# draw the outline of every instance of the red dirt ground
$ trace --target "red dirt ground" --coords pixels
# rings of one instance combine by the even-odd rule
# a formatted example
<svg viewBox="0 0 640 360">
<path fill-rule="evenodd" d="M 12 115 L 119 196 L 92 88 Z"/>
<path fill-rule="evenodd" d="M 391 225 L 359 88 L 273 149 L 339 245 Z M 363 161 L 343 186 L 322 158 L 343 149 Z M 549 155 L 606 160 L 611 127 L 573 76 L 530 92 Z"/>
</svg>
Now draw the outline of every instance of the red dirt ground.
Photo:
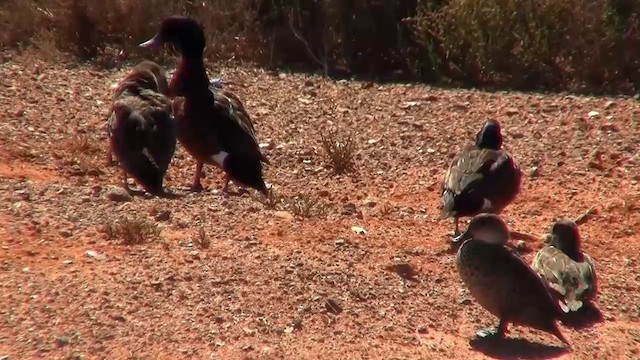
<svg viewBox="0 0 640 360">
<path fill-rule="evenodd" d="M 271 208 L 249 194 L 224 198 L 211 191 L 221 186 L 222 176 L 218 169 L 208 168 L 203 183 L 208 191 L 197 195 L 187 191 L 196 164 L 179 147 L 165 183 L 180 198 L 165 199 L 137 196 L 122 202 L 109 200 L 121 180 L 118 168 L 105 166 L 106 136 L 104 127 L 113 85 L 127 71 L 108 72 L 71 64 L 51 64 L 22 59 L 0 64 L 0 359 L 427 359 L 540 358 L 557 356 L 567 359 L 640 359 L 640 120 L 640 103 L 632 99 L 435 89 L 424 85 L 389 85 L 327 80 L 312 76 L 270 73 L 250 68 L 220 69 L 253 117 L 260 141 L 272 163 L 265 171 L 267 181 L 286 199 L 304 193 L 315 202 L 307 216 L 290 216 L 294 210 L 282 202 Z M 454 153 L 470 142 L 486 117 L 494 117 L 503 123 L 506 144 L 526 174 L 521 195 L 503 214 L 513 229 L 542 238 L 555 218 L 574 218 L 593 208 L 597 213 L 581 226 L 585 250 L 595 258 L 600 281 L 598 304 L 606 321 L 581 331 L 560 326 L 574 347 L 567 353 L 552 335 L 512 326 L 508 341 L 491 348 L 474 349 L 469 342 L 477 329 L 495 324 L 497 320 L 476 304 L 461 284 L 446 240 L 453 223 L 439 220 L 439 183 Z M 358 144 L 354 172 L 338 176 L 332 174 L 318 134 L 331 128 L 353 133 Z M 135 246 L 106 236 L 105 227 L 125 215 L 157 224 L 161 237 Z M 409 281 L 390 270 L 397 262 L 408 262 L 418 274 Z M 542 243 L 529 241 L 518 245 L 529 262 Z M 201 228 L 211 244 L 207 247 L 195 241 Z M 336 302 L 343 311 L 334 314 L 326 301 Z M 352 226 L 364 227 L 366 234 L 354 233 Z"/>
</svg>

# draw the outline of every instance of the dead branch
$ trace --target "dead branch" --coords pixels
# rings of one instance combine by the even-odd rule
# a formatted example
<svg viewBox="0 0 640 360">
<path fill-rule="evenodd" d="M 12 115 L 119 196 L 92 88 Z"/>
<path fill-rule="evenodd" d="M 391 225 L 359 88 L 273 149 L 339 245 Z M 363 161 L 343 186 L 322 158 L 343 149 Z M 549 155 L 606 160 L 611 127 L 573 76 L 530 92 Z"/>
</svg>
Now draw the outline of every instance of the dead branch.
<svg viewBox="0 0 640 360">
<path fill-rule="evenodd" d="M 307 52 L 311 59 L 323 68 L 325 78 L 328 74 L 328 61 L 327 63 L 328 54 L 326 54 L 327 48 L 326 40 L 324 41 L 325 57 L 325 61 L 320 60 L 313 52 L 309 43 L 300 32 L 294 25 L 294 20 L 293 22 L 294 14 L 293 15 L 294 9 L 292 9 L 288 16 L 289 24 L 290 29 L 296 38 L 304 45 Z M 298 19 L 298 23 L 301 23 L 301 19 Z"/>
</svg>

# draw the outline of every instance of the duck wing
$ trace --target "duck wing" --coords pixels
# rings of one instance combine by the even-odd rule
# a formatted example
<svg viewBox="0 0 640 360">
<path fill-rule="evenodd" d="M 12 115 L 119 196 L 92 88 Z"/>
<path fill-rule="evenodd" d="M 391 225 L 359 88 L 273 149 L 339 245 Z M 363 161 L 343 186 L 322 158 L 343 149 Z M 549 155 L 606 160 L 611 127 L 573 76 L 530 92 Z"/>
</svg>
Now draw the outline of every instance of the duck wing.
<svg viewBox="0 0 640 360">
<path fill-rule="evenodd" d="M 596 298 L 598 287 L 598 282 L 596 274 L 595 265 L 594 261 L 588 254 L 583 252 L 583 256 L 584 260 L 580 265 L 582 278 L 584 281 L 584 283 L 587 287 L 582 294 L 583 301 L 590 301 Z"/>
<path fill-rule="evenodd" d="M 568 256 L 558 249 L 552 246 L 546 246 L 535 255 L 532 266 L 548 284 L 549 288 L 557 293 L 560 306 L 564 312 L 576 311 L 583 305 L 582 298 L 582 294 L 589 289 L 591 281 L 587 278 L 591 276 L 588 264 L 576 262 Z"/>
<path fill-rule="evenodd" d="M 459 213 L 470 214 L 484 209 L 489 212 L 493 205 L 491 201 L 495 193 L 501 190 L 501 183 L 508 179 L 508 175 L 515 170 L 518 170 L 510 155 L 504 151 L 478 148 L 474 146 L 470 146 L 458 154 L 453 160 L 444 177 L 442 188 L 442 195 L 443 203 L 442 218 L 446 218 Z"/>
<path fill-rule="evenodd" d="M 175 124 L 171 115 L 169 104 L 162 95 L 149 90 L 140 92 L 140 97 L 125 92 L 113 103 L 110 125 L 111 139 L 113 146 L 114 152 L 124 169 L 142 186 L 150 192 L 157 192 L 162 191 L 162 181 L 175 150 Z"/>
<path fill-rule="evenodd" d="M 245 157 L 251 158 L 256 157 L 261 161 L 267 164 L 270 164 L 269 160 L 261 153 L 256 136 L 255 129 L 250 117 L 239 98 L 234 94 L 229 91 L 211 87 L 210 91 L 214 99 L 214 109 L 220 116 L 217 126 L 219 131 L 218 134 L 225 134 L 218 139 L 223 148 L 229 149 L 228 153 L 241 154 Z"/>
</svg>

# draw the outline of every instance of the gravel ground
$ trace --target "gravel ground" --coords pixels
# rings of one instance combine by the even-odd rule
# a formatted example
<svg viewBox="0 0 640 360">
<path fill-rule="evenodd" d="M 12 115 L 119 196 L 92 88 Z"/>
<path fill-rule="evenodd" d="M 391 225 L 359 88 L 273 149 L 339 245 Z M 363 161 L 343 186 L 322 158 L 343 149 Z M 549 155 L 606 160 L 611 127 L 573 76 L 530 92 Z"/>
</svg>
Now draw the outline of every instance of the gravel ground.
<svg viewBox="0 0 640 360">
<path fill-rule="evenodd" d="M 269 72 L 249 67 L 214 69 L 228 82 L 253 117 L 261 147 L 272 163 L 264 172 L 276 195 L 268 202 L 253 192 L 224 198 L 217 193 L 223 178 L 220 170 L 206 167 L 205 193 L 188 192 L 196 163 L 179 147 L 165 182 L 177 198 L 165 199 L 122 194 L 118 167 L 107 167 L 105 121 L 113 88 L 126 70 L 108 72 L 77 64 L 47 63 L 27 58 L 0 66 L 0 359 L 44 358 L 49 359 L 344 359 L 535 358 L 557 356 L 569 359 L 638 359 L 640 355 L 640 121 L 640 103 L 633 99 L 439 89 L 427 86 L 328 80 L 308 75 Z M 554 219 L 594 212 L 581 227 L 585 250 L 595 258 L 600 284 L 598 303 L 606 321 L 583 331 L 562 327 L 574 350 L 567 354 L 552 335 L 512 326 L 509 340 L 496 347 L 476 349 L 469 342 L 478 328 L 493 325 L 497 320 L 477 305 L 460 283 L 446 237 L 453 223 L 439 220 L 439 183 L 453 155 L 470 141 L 488 116 L 502 122 L 506 147 L 526 173 L 520 197 L 503 212 L 512 229 L 542 238 Z M 353 171 L 335 176 L 320 139 L 335 130 L 340 141 L 351 135 L 356 145 Z M 126 219 L 147 231 L 144 241 L 127 241 L 117 230 Z M 513 241 L 529 262 L 542 241 Z M 416 274 L 404 277 L 407 268 Z"/>
</svg>

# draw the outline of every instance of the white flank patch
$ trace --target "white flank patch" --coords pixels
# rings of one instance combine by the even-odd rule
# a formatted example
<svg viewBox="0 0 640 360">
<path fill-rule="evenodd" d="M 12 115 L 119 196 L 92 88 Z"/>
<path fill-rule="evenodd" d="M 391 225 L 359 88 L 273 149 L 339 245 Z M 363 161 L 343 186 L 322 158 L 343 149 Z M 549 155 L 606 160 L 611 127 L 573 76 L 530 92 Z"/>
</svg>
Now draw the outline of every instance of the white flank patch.
<svg viewBox="0 0 640 360">
<path fill-rule="evenodd" d="M 220 167 L 223 167 L 224 161 L 226 158 L 230 154 L 224 151 L 222 151 L 216 154 L 211 157 Z"/>
</svg>

